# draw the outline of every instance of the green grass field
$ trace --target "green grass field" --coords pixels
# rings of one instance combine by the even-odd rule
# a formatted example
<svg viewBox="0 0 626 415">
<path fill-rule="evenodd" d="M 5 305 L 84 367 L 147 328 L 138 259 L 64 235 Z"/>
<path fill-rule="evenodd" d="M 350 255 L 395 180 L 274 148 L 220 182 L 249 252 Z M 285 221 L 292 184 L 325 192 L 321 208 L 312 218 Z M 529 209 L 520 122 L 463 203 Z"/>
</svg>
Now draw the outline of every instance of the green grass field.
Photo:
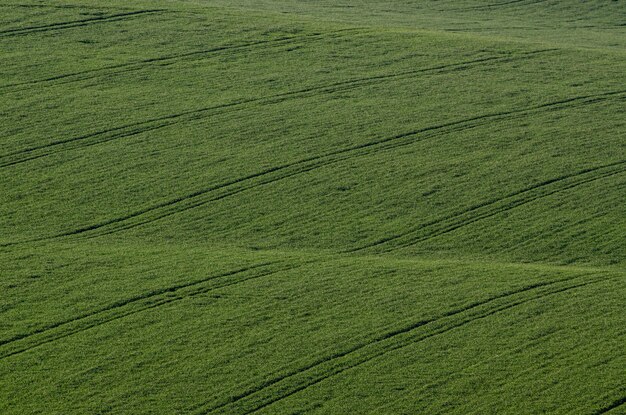
<svg viewBox="0 0 626 415">
<path fill-rule="evenodd" d="M 626 3 L 621 0 L 416 0 L 383 2 L 371 0 L 58 0 L 0 0 L 0 414 L 626 414 Z"/>
</svg>

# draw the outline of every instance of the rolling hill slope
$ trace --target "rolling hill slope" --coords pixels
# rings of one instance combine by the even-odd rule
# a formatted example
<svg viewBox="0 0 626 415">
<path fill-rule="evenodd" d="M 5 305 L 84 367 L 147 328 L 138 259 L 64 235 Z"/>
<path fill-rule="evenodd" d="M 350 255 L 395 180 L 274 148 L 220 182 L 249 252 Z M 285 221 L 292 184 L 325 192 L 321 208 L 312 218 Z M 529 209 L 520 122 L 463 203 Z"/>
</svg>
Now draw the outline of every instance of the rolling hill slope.
<svg viewBox="0 0 626 415">
<path fill-rule="evenodd" d="M 626 412 L 626 6 L 620 1 L 513 0 L 403 1 L 173 0 L 22 2 L 0 2 L 0 414 L 172 414 L 327 413 L 382 414 L 615 414 Z"/>
</svg>

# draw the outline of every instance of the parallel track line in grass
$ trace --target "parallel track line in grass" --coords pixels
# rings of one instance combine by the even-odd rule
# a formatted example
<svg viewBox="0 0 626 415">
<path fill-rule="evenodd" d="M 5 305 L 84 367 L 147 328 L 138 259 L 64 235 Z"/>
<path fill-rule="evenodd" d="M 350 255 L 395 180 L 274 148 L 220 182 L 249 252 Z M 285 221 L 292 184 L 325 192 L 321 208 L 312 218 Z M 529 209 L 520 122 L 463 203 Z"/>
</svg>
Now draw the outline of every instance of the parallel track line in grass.
<svg viewBox="0 0 626 415">
<path fill-rule="evenodd" d="M 35 85 L 44 84 L 51 86 L 71 83 L 94 79 L 99 77 L 132 72 L 141 70 L 152 67 L 155 65 L 176 63 L 186 58 L 193 58 L 202 59 L 223 52 L 229 52 L 248 49 L 261 46 L 272 47 L 287 45 L 299 40 L 316 39 L 323 39 L 327 36 L 341 34 L 346 32 L 353 33 L 363 30 L 355 27 L 348 29 L 342 29 L 325 33 L 315 33 L 304 35 L 290 36 L 239 44 L 217 46 L 212 48 L 156 57 L 120 64 L 107 66 L 76 72 L 57 75 L 41 79 L 21 82 L 10 84 L 0 85 L 0 89 L 5 89 L 19 87 L 27 87 Z"/>
<path fill-rule="evenodd" d="M 490 10 L 496 8 L 504 7 L 513 5 L 518 6 L 524 6 L 537 4 L 545 2 L 545 0 L 512 0 L 510 1 L 471 7 L 458 8 L 444 9 L 440 11 L 458 11 L 481 10 Z"/>
<path fill-rule="evenodd" d="M 56 30 L 59 30 L 96 24 L 123 20 L 149 14 L 163 13 L 166 10 L 160 9 L 154 9 L 150 10 L 142 10 L 96 17 L 65 22 L 61 22 L 44 25 L 19 28 L 0 31 L 0 37 L 9 37 Z"/>
<path fill-rule="evenodd" d="M 101 236 L 126 230 L 165 218 L 174 214 L 180 213 L 200 206 L 210 202 L 217 201 L 260 186 L 268 184 L 323 167 L 351 158 L 347 157 L 338 158 L 322 164 L 316 164 L 271 179 L 265 180 L 246 186 L 230 190 L 207 200 L 199 200 L 194 203 L 187 204 L 183 208 L 178 207 L 167 212 L 161 212 L 155 217 L 146 217 L 141 220 L 125 224 L 110 230 L 98 233 L 91 236 L 92 237 Z M 432 233 L 421 239 L 409 242 L 402 246 L 405 247 L 427 239 L 447 233 L 480 220 L 484 219 L 544 197 L 576 187 L 583 184 L 615 175 L 625 172 L 626 168 L 624 167 L 615 171 L 610 171 L 603 174 L 598 174 L 590 178 L 572 183 L 549 192 L 541 194 L 535 197 L 521 200 L 507 205 L 503 208 L 474 217 L 459 224 Z M 364 250 L 365 248 L 345 250 L 344 253 L 352 253 Z M 607 166 L 602 166 L 595 169 L 586 169 L 584 172 L 606 168 Z M 609 165 L 608 167 L 613 167 L 613 165 L 625 165 L 626 161 Z M 387 250 L 388 252 L 401 247 L 395 247 Z M 581 173 L 578 172 L 571 176 L 574 177 Z M 441 219 L 442 222 L 449 218 Z M 385 241 L 390 241 L 394 239 L 388 239 Z M 438 220 L 437 224 L 441 224 Z"/>
<path fill-rule="evenodd" d="M 102 10 L 106 9 L 119 10 L 132 10 L 134 9 L 119 7 L 102 6 L 80 5 L 73 5 L 67 4 L 63 5 L 55 4 L 9 4 L 1 4 L 0 7 L 7 8 L 36 8 L 59 9 L 89 9 Z"/>
<path fill-rule="evenodd" d="M 403 233 L 387 237 L 360 247 L 349 250 L 348 252 L 357 252 L 383 245 L 394 243 L 396 244 L 383 250 L 387 252 L 398 249 L 407 247 L 453 231 L 479 221 L 513 209 L 543 198 L 559 193 L 584 184 L 626 172 L 626 159 L 596 167 L 584 169 L 571 174 L 564 175 L 535 184 L 502 197 L 479 204 L 451 215 L 440 218 Z"/>
<path fill-rule="evenodd" d="M 253 279 L 264 277 L 278 272 L 290 270 L 303 266 L 307 262 L 291 266 L 285 266 L 278 261 L 263 263 L 193 281 L 155 290 L 116 302 L 104 308 L 67 320 L 55 323 L 25 334 L 18 335 L 0 342 L 0 360 L 23 353 L 37 347 L 137 313 L 153 309 L 159 306 L 203 294 L 218 289 L 241 283 Z M 241 278 L 228 278 L 273 265 L 282 265 L 277 269 L 269 269 L 257 274 L 245 275 Z M 207 283 L 212 283 L 208 286 L 203 285 Z"/>
<path fill-rule="evenodd" d="M 506 62 L 554 50 L 533 51 L 518 57 L 490 57 L 477 59 L 398 73 L 365 77 L 266 96 L 241 100 L 173 114 L 108 129 L 76 137 L 54 141 L 43 145 L 35 146 L 5 154 L 0 156 L 0 168 L 7 167 L 48 156 L 56 152 L 85 147 L 137 135 L 182 123 L 199 120 L 222 113 L 224 110 L 256 103 L 267 104 L 273 104 L 280 103 L 293 98 L 305 98 L 322 93 L 331 94 L 369 85 L 373 83 L 425 73 L 440 74 L 447 70 L 470 69 L 472 65 L 490 62 Z M 415 133 L 411 132 L 404 135 L 410 135 Z"/>
<path fill-rule="evenodd" d="M 625 405 L 626 405 L 626 396 L 625 396 L 613 402 L 607 406 L 597 411 L 593 412 L 593 414 L 591 415 L 600 415 L 608 413 L 612 411 Z"/>
<path fill-rule="evenodd" d="M 255 412 L 345 371 L 352 369 L 395 350 L 424 341 L 432 337 L 440 335 L 473 322 L 512 308 L 522 304 L 592 284 L 606 281 L 608 278 L 589 274 L 557 280 L 533 284 L 520 289 L 508 291 L 481 301 L 475 302 L 464 307 L 446 312 L 435 318 L 413 322 L 402 328 L 390 331 L 369 341 L 358 344 L 346 350 L 319 359 L 304 367 L 284 373 L 215 404 L 203 403 L 194 408 L 197 414 L 222 413 L 235 414 L 247 414 Z"/>
<path fill-rule="evenodd" d="M 301 385 L 280 397 L 275 397 L 265 402 L 261 405 L 251 410 L 247 410 L 242 413 L 249 414 L 254 413 L 264 408 L 298 393 L 325 380 L 340 374 L 348 370 L 356 368 L 370 361 L 380 357 L 389 352 L 408 346 L 410 344 L 405 344 L 392 348 L 372 357 L 364 359 L 350 366 L 335 369 L 329 376 L 322 377 L 305 385 Z M 531 301 L 538 300 L 545 297 L 588 285 L 594 282 L 588 282 L 555 291 L 529 299 L 505 306 L 475 318 L 467 320 L 461 323 L 428 335 L 416 341 L 416 343 L 423 341 L 429 338 L 444 334 L 452 330 L 481 319 Z"/>
<path fill-rule="evenodd" d="M 558 108 L 571 108 L 572 104 L 594 103 L 602 99 L 608 99 L 613 95 L 625 92 L 612 92 L 591 96 L 564 99 L 548 104 L 543 104 L 523 109 L 479 116 L 426 128 L 354 146 L 274 167 L 185 195 L 133 212 L 129 214 L 51 236 L 22 241 L 0 244 L 1 247 L 78 235 L 92 237 L 105 235 L 129 229 L 198 207 L 210 202 L 219 200 L 260 186 L 269 184 L 326 166 L 360 156 L 365 156 L 377 151 L 393 149 L 415 143 L 415 136 L 431 134 L 428 138 L 447 134 L 451 131 L 476 127 L 477 123 L 491 122 L 495 119 L 508 119 L 512 116 L 518 116 L 533 111 Z M 379 245 L 399 238 L 390 237 L 361 247 L 352 249 L 346 252 L 354 252 Z M 561 180 L 562 177 L 546 181 L 544 185 Z M 525 189 L 514 194 L 523 193 L 530 189 Z M 213 195 L 217 191 L 223 191 L 222 194 Z M 588 172 L 576 172 L 574 176 Z M 231 189 L 237 184 L 241 187 Z M 494 201 L 485 203 L 489 206 Z M 613 165 L 601 166 L 596 169 Z"/>
<path fill-rule="evenodd" d="M 467 373 L 476 368 L 482 366 L 487 366 L 492 362 L 505 356 L 513 356 L 518 355 L 524 351 L 533 347 L 541 347 L 542 343 L 559 336 L 561 330 L 556 330 L 548 334 L 524 343 L 516 347 L 508 348 L 500 353 L 495 353 L 489 356 L 485 359 L 479 359 L 475 362 L 450 371 L 445 375 L 429 383 L 421 384 L 417 387 L 413 388 L 405 389 L 400 397 L 391 402 L 387 402 L 377 406 L 367 413 L 367 415 L 373 415 L 381 413 L 389 413 L 389 409 L 399 402 L 409 399 L 413 396 L 425 393 L 430 390 L 448 384 L 452 378 Z M 606 343 L 606 339 L 600 338 L 592 342 L 587 342 L 580 348 L 573 349 L 559 354 L 570 356 L 574 358 L 581 350 L 594 351 Z M 537 367 L 528 366 L 524 370 L 517 372 L 515 377 L 519 378 L 525 374 L 532 373 L 537 370 Z M 594 352 L 591 357 L 587 357 L 579 361 L 580 364 L 590 361 L 597 356 Z M 570 367 L 562 366 L 554 373 L 563 372 L 570 369 Z"/>
</svg>

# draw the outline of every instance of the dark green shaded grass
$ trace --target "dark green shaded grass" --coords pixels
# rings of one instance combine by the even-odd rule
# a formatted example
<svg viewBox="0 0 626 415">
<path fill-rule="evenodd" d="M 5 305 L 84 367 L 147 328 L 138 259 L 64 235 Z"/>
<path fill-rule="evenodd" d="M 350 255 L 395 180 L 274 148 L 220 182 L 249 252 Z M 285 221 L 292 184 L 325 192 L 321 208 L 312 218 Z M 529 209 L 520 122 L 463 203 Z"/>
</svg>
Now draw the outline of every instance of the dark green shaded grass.
<svg viewBox="0 0 626 415">
<path fill-rule="evenodd" d="M 424 411 L 431 413 L 559 413 L 592 413 L 603 408 L 605 402 L 618 398 L 623 391 L 606 384 L 607 379 L 619 375 L 624 365 L 621 349 L 624 341 L 623 318 L 621 299 L 624 284 L 611 281 L 536 300 L 503 312 L 499 318 L 490 317 L 470 323 L 462 328 L 394 352 L 394 356 L 375 360 L 320 383 L 267 407 L 265 413 L 302 410 L 317 413 L 413 413 Z M 594 309 L 583 319 L 575 318 L 583 309 Z M 605 300 L 599 308 L 593 298 L 600 294 Z M 481 401 L 471 398 L 477 395 L 486 396 Z M 592 385 L 581 379 L 597 379 Z M 571 315 L 572 319 L 564 319 L 563 315 Z"/>
<path fill-rule="evenodd" d="M 55 262 L 67 265 L 82 262 L 83 274 L 67 281 L 55 281 L 59 266 L 43 274 L 37 284 L 18 284 L 31 276 L 20 278 L 14 284 L 24 302 L 13 306 L 12 321 L 23 338 L 1 344 L 3 378 L 13 379 L 3 385 L 7 412 L 34 404 L 33 395 L 20 397 L 19 390 L 31 389 L 42 400 L 54 390 L 66 397 L 62 403 L 48 402 L 53 411 L 93 412 L 112 404 L 114 411 L 207 411 L 221 408 L 228 413 L 240 413 L 240 408 L 255 407 L 345 367 L 338 378 L 382 359 L 388 353 L 392 356 L 415 343 L 436 341 L 437 337 L 465 333 L 466 323 L 484 328 L 473 337 L 488 350 L 498 350 L 502 345 L 490 343 L 495 332 L 484 327 L 482 321 L 498 321 L 498 316 L 545 297 L 548 305 L 551 292 L 577 302 L 582 297 L 557 293 L 611 281 L 619 288 L 624 276 L 597 269 L 451 261 L 402 261 L 373 258 L 354 259 L 290 254 L 279 255 L 282 260 L 291 257 L 287 268 L 275 263 L 252 270 L 247 281 L 237 282 L 235 275 L 226 277 L 232 285 L 211 289 L 214 279 L 197 284 L 192 292 L 179 287 L 186 281 L 197 281 L 218 272 L 212 261 L 225 259 L 221 252 L 194 258 L 186 253 L 201 253 L 201 247 L 144 253 L 149 259 L 134 267 L 136 276 L 149 274 L 150 278 L 121 279 L 106 290 L 97 287 L 103 273 L 115 279 L 109 260 L 117 257 L 116 265 L 136 261 L 136 254 L 93 244 L 81 244 L 92 249 L 87 257 L 79 257 L 77 249 L 64 251 L 71 257 L 64 261 L 43 249 L 32 249 L 43 263 Z M 62 313 L 75 318 L 104 309 L 137 312 L 107 321 L 103 311 L 90 327 L 73 331 L 68 323 L 34 331 L 29 317 L 48 309 L 41 297 L 44 292 L 58 293 L 77 306 Z M 152 295 L 153 308 L 140 310 L 130 300 L 156 287 L 164 292 Z M 170 265 L 166 270 L 153 260 L 167 256 L 171 265 L 183 251 L 188 261 L 177 270 Z M 258 253 L 252 265 L 273 262 L 276 253 Z M 91 293 L 88 309 L 70 298 Z M 123 387 L 111 387 L 113 373 L 126 379 Z M 520 330 L 516 335 L 533 337 L 538 328 Z M 185 273 L 184 267 L 194 268 L 183 279 L 170 273 Z M 143 372 L 161 373 L 142 382 Z M 50 325 L 61 322 L 50 313 Z M 128 402 L 122 397 L 130 392 L 135 398 Z M 122 295 L 112 288 L 125 284 Z M 461 349 L 473 357 L 474 349 Z M 238 252 L 242 259 L 253 254 Z M 512 315 L 525 322 L 518 311 Z M 99 390 L 92 399 L 82 399 Z"/>
<path fill-rule="evenodd" d="M 467 103 L 459 102 L 455 116 L 441 120 L 442 103 L 448 95 L 447 88 L 438 94 L 420 95 L 420 88 L 429 92 L 443 80 L 465 82 L 468 75 L 478 78 L 493 77 L 496 86 L 498 64 L 485 74 L 479 67 L 464 70 L 466 76 L 459 80 L 456 72 L 417 75 L 417 79 L 386 80 L 384 87 L 359 85 L 338 98 L 333 90 L 298 93 L 281 98 L 279 102 L 251 103 L 146 123 L 82 139 L 74 140 L 5 156 L 7 165 L 2 172 L 13 189 L 20 189 L 20 182 L 26 179 L 25 187 L 30 189 L 32 176 L 14 175 L 15 171 L 38 168 L 49 181 L 51 170 L 62 169 L 53 178 L 63 181 L 48 187 L 55 193 L 45 198 L 33 194 L 4 205 L 16 214 L 23 211 L 19 205 L 27 205 L 35 215 L 33 199 L 44 202 L 47 215 L 45 227 L 51 227 L 56 205 L 61 221 L 83 221 L 72 227 L 59 222 L 53 235 L 38 232 L 29 237 L 49 236 L 71 232 L 119 218 L 235 181 L 290 166 L 289 171 L 274 174 L 279 177 L 312 164 L 323 166 L 329 163 L 342 169 L 356 157 L 385 157 L 396 165 L 406 160 L 404 172 L 423 168 L 425 158 L 429 163 L 439 162 L 438 169 L 445 171 L 444 184 L 432 184 L 435 175 L 419 173 L 430 186 L 412 197 L 415 204 L 431 188 L 465 185 L 459 177 L 469 171 L 476 158 L 453 162 L 453 152 L 468 152 L 459 142 L 471 148 L 480 145 L 473 157 L 492 158 L 493 146 L 525 147 L 526 155 L 507 177 L 526 170 L 522 163 L 537 164 L 537 157 L 547 157 L 547 167 L 561 169 L 550 175 L 539 176 L 532 170 L 531 177 L 521 176 L 524 186 L 599 165 L 588 163 L 595 151 L 615 153 L 606 143 L 588 144 L 587 134 L 597 134 L 600 127 L 611 140 L 621 140 L 621 123 L 611 115 L 623 106 L 621 92 L 564 96 L 552 101 L 544 100 L 520 107 L 509 102 L 520 93 L 512 91 L 512 98 L 504 97 L 501 106 L 481 101 L 477 91 L 468 91 Z M 598 109 L 591 124 L 581 122 L 576 132 L 563 117 L 575 118 L 574 110 L 580 106 L 579 117 L 588 117 L 587 106 Z M 388 86 L 396 84 L 401 90 L 414 91 L 416 81 L 425 84 L 405 97 L 388 93 Z M 548 127 L 541 117 L 536 124 L 519 124 L 519 120 L 530 116 L 543 117 L 544 112 L 553 119 Z M 177 184 L 174 188 L 146 186 L 145 183 L 158 182 L 165 177 Z M 484 126 L 494 123 L 494 144 L 484 141 Z M 382 171 L 368 180 L 378 180 L 378 176 L 389 176 L 400 169 L 390 169 L 383 163 L 379 163 Z M 495 157 L 494 170 L 500 165 L 508 165 L 517 154 L 511 151 L 510 158 Z M 184 142 L 172 144 L 171 134 L 178 130 Z M 62 185 L 77 190 L 61 194 L 53 190 Z M 545 150 L 554 145 L 553 156 L 546 151 L 538 155 L 531 146 Z M 392 103 L 389 110 L 373 111 L 388 100 Z M 33 231 L 35 220 L 30 218 L 22 223 Z M 318 124 L 328 113 L 333 115 L 326 126 Z M 376 165 L 364 158 L 363 168 L 370 170 Z M 579 136 L 586 152 L 579 152 L 579 143 L 571 137 Z M 253 114 L 260 114 L 264 122 L 260 129 Z M 530 139 L 499 144 L 522 135 Z M 501 176 L 496 176 L 497 189 L 510 190 L 501 186 Z M 117 206 L 123 207 L 128 212 L 115 215 Z M 405 126 L 401 132 L 391 128 L 398 123 Z M 77 217 L 68 216 L 67 202 L 75 206 L 69 211 Z M 406 190 L 405 186 L 391 186 L 389 190 Z M 294 101 L 301 105 L 301 111 L 293 111 Z M 476 108 L 487 105 L 491 108 L 476 113 Z M 562 161 L 564 156 L 570 169 L 562 169 Z M 106 216 L 95 217 L 92 212 L 107 212 Z M 457 190 L 443 194 L 458 198 Z M 478 170 L 480 182 L 484 181 L 485 172 Z M 438 150 L 445 141 L 451 141 L 443 151 Z M 377 192 L 379 199 L 388 199 L 384 192 Z M 563 151 L 564 145 L 577 150 L 570 152 Z M 490 200 L 488 193 L 476 201 Z M 351 112 L 356 106 L 359 115 L 355 118 Z M 297 115 L 303 112 L 311 116 L 303 119 Z M 145 204 L 146 198 L 161 202 Z M 396 156 L 398 151 L 404 151 L 403 159 Z M 439 152 L 443 155 L 433 159 L 433 152 Z M 80 174 L 87 170 L 94 171 L 93 175 Z M 276 153 L 277 145 L 287 150 Z M 437 205 L 453 207 L 455 202 Z M 355 171 L 356 182 L 363 180 Z M 558 141 L 553 140 L 556 134 L 563 138 Z M 404 212 L 408 212 L 406 206 L 398 206 Z M 128 178 L 123 180 L 109 180 L 117 177 Z M 320 140 L 319 136 L 337 140 Z M 466 189 L 479 196 L 472 187 Z M 457 132 L 468 130 L 463 136 Z M 38 157 L 30 162 L 27 157 Z M 103 200 L 111 204 L 108 209 Z"/>
<path fill-rule="evenodd" d="M 623 374 L 626 188 L 624 19 L 626 11 L 620 2 L 512 1 L 331 2 L 142 0 L 135 2 L 25 2 L 0 5 L 0 413 L 189 413 L 193 414 L 302 413 L 549 413 L 614 414 L 624 409 Z"/>
</svg>

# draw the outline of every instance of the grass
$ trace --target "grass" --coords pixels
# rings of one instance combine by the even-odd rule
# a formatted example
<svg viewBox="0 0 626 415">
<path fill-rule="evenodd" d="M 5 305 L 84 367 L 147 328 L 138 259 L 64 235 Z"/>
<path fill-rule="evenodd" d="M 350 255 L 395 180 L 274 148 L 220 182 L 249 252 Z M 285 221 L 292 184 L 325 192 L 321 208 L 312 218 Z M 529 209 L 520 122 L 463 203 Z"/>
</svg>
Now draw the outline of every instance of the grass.
<svg viewBox="0 0 626 415">
<path fill-rule="evenodd" d="M 63 0 L 53 4 L 29 0 L 0 4 L 0 312 L 0 414 L 147 413 L 233 414 L 262 413 L 618 414 L 625 410 L 624 367 L 626 268 L 626 118 L 625 8 L 620 2 L 514 1 L 333 2 L 156 0 L 93 2 Z"/>
</svg>

